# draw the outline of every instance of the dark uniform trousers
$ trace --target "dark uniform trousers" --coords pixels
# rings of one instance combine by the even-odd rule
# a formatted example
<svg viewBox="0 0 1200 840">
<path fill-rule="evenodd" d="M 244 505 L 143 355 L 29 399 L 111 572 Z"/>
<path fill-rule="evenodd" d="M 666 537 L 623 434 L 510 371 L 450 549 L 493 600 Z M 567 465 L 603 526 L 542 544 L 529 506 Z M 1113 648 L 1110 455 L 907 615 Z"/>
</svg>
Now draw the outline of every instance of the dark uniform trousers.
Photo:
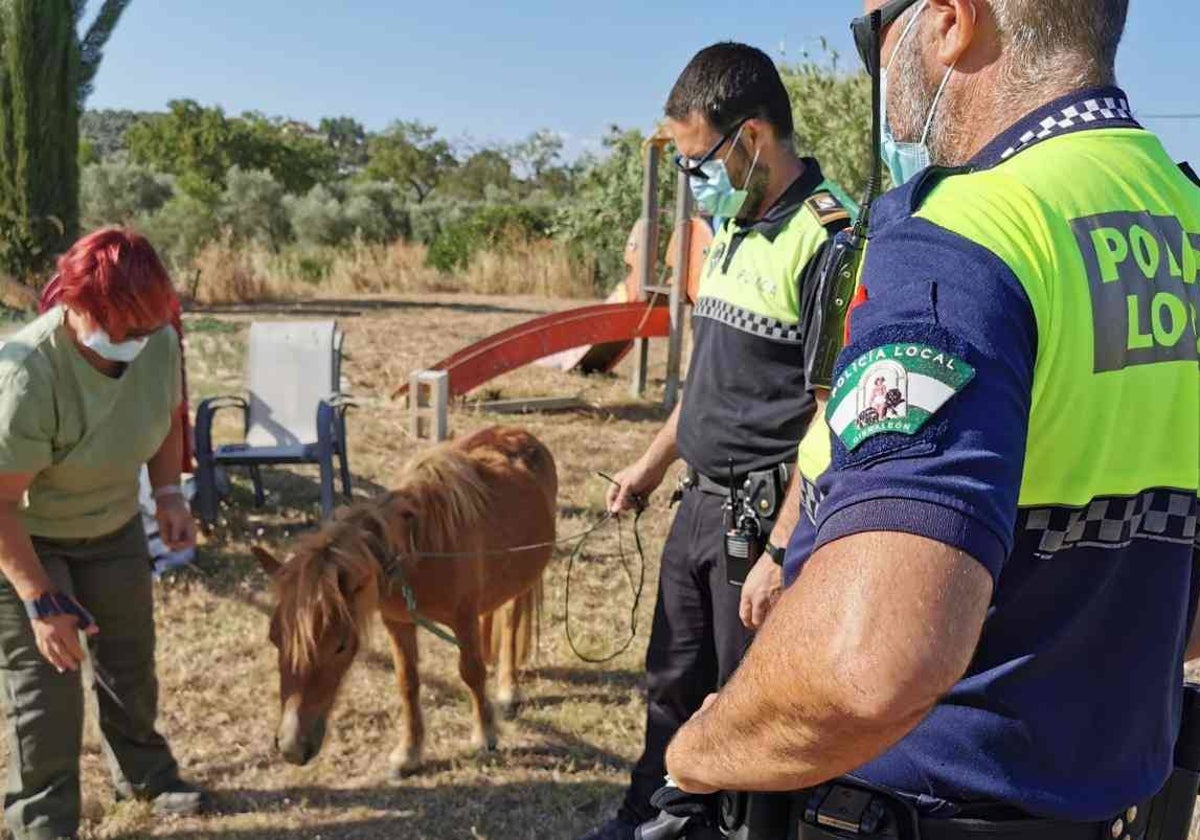
<svg viewBox="0 0 1200 840">
<path fill-rule="evenodd" d="M 103 687 L 96 690 L 100 726 L 106 755 L 119 796 L 153 797 L 177 779 L 177 765 L 165 741 L 155 728 L 158 694 L 154 657 L 155 637 L 150 557 L 140 518 L 111 535 L 91 540 L 33 540 L 35 550 L 55 586 L 76 598 L 95 618 L 101 633 L 89 639 L 90 655 L 119 701 L 114 700 Z M 83 682 L 78 672 L 58 673 L 40 654 L 22 602 L 8 581 L 0 577 L 0 683 L 10 751 L 5 816 L 16 840 L 40 840 L 75 836 L 80 816 L 80 759 L 84 713 Z"/>
<path fill-rule="evenodd" d="M 740 588 L 728 584 L 723 558 L 724 499 L 693 488 L 685 491 L 663 550 L 655 611 L 646 662 L 647 720 L 644 752 L 633 769 L 631 784 L 620 812 L 623 818 L 644 823 L 657 815 L 648 800 L 664 784 L 666 747 L 678 729 L 699 709 L 707 695 L 717 690 L 736 668 L 753 637 L 739 619 Z"/>
</svg>

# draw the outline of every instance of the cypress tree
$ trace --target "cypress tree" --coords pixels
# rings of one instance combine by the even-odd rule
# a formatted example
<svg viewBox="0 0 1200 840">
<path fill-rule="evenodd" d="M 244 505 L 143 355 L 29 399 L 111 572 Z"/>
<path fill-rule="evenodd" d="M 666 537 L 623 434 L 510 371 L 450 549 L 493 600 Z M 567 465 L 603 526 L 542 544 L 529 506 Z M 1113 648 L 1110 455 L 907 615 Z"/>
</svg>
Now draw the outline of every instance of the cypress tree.
<svg viewBox="0 0 1200 840">
<path fill-rule="evenodd" d="M 107 0 L 82 41 L 76 28 L 86 0 L 0 0 L 0 270 L 24 280 L 47 266 L 55 255 L 62 252 L 78 235 L 79 193 L 78 147 L 80 114 L 100 62 L 102 48 L 130 0 Z"/>
</svg>

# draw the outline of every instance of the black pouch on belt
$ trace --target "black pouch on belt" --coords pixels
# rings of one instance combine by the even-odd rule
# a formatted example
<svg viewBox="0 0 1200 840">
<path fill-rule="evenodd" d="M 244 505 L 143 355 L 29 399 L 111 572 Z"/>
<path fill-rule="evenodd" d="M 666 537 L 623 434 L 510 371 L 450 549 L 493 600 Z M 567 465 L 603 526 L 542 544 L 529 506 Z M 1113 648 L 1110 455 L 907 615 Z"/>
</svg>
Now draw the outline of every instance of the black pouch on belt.
<svg viewBox="0 0 1200 840">
<path fill-rule="evenodd" d="M 731 477 L 728 497 L 725 506 L 725 533 L 723 549 L 727 581 L 732 585 L 741 587 L 763 552 L 783 500 L 788 482 L 788 467 L 782 465 L 770 469 L 748 473 L 739 486 Z"/>
</svg>

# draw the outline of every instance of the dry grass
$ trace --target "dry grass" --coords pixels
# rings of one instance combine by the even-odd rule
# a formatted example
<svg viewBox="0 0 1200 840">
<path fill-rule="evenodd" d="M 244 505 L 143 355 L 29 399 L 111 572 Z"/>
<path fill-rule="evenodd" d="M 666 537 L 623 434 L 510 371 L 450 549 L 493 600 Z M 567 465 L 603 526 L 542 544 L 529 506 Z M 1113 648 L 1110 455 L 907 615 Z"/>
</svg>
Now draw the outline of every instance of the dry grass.
<svg viewBox="0 0 1200 840">
<path fill-rule="evenodd" d="M 157 585 L 162 725 L 187 775 L 215 791 L 218 813 L 204 818 L 156 823 L 143 806 L 113 803 L 93 726 L 85 740 L 85 838 L 398 838 L 568 838 L 610 814 L 640 746 L 644 708 L 637 689 L 653 602 L 658 557 L 668 521 L 664 495 L 642 521 L 649 565 L 638 640 L 631 650 L 606 667 L 585 666 L 568 651 L 563 632 L 564 550 L 549 570 L 538 665 L 523 684 L 527 699 L 516 721 L 503 725 L 499 752 L 479 758 L 468 747 L 470 713 L 451 647 L 422 632 L 422 694 L 428 734 L 426 772 L 400 782 L 390 779 L 385 758 L 394 745 L 395 687 L 383 638 L 360 657 L 343 690 L 322 755 L 306 769 L 283 765 L 271 752 L 277 709 L 274 651 L 266 640 L 270 587 L 248 555 L 254 541 L 281 550 L 291 536 L 317 520 L 315 474 L 309 469 L 268 471 L 268 507 L 254 511 L 245 481 L 235 480 L 235 501 L 215 535 L 202 548 L 201 571 L 186 571 Z M 302 303 L 303 318 L 336 314 L 347 333 L 347 388 L 366 403 L 351 419 L 352 464 L 361 494 L 389 485 L 416 446 L 405 434 L 405 412 L 386 396 L 414 367 L 432 362 L 471 341 L 569 302 L 534 299 L 443 295 Z M 625 377 L 585 378 L 531 366 L 492 383 L 493 395 L 580 395 L 597 408 L 566 414 L 512 418 L 541 438 L 554 451 L 560 469 L 559 534 L 577 533 L 602 513 L 605 484 L 594 472 L 618 470 L 646 446 L 665 415 L 651 402 L 630 402 Z M 627 633 L 629 590 L 617 560 L 598 556 L 616 550 L 614 534 L 599 534 L 573 578 L 572 625 L 579 643 L 592 653 L 611 650 Z M 190 380 L 194 398 L 238 390 L 248 320 L 297 314 L 260 306 L 251 314 L 210 314 L 188 317 Z M 452 428 L 460 435 L 498 420 L 461 405 L 453 415 Z M 651 399 L 661 395 L 663 347 L 653 353 Z M 237 421 L 227 416 L 222 427 L 229 434 Z"/>
<path fill-rule="evenodd" d="M 532 295 L 561 298 L 584 298 L 594 296 L 594 270 L 571 255 L 564 244 L 549 240 L 515 242 L 501 250 L 478 253 L 463 272 L 447 275 L 425 265 L 426 247 L 401 241 L 388 245 L 357 243 L 347 247 L 306 251 L 295 247 L 278 253 L 262 248 L 235 246 L 227 240 L 210 243 L 196 256 L 190 276 L 199 278 L 192 293 L 197 302 L 207 305 L 310 298 L 330 295 L 397 294 L 427 292 L 465 292 L 494 295 Z"/>
</svg>

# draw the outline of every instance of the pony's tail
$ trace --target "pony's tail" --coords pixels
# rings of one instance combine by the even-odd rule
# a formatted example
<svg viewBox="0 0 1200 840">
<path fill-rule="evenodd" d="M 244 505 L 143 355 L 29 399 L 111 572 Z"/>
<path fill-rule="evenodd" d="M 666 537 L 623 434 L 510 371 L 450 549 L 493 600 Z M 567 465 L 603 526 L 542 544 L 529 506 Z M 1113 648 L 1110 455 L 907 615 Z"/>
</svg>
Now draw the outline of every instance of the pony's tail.
<svg viewBox="0 0 1200 840">
<path fill-rule="evenodd" d="M 514 607 L 517 613 L 514 617 L 516 624 L 516 663 L 518 667 L 527 667 L 537 662 L 540 646 L 540 629 L 544 595 L 543 577 L 539 576 L 533 587 L 523 595 L 519 596 Z"/>
</svg>

